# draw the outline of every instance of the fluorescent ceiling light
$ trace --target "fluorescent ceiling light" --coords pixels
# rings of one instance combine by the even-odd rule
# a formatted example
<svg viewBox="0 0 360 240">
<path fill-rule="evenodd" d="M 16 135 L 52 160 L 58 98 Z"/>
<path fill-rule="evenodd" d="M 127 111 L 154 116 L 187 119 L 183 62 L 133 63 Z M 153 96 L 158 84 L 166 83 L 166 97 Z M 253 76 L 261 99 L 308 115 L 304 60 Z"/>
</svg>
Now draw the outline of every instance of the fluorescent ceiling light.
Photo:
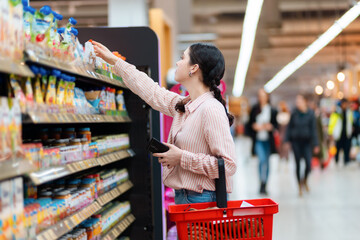
<svg viewBox="0 0 360 240">
<path fill-rule="evenodd" d="M 291 62 L 287 65 L 281 70 L 269 81 L 268 81 L 264 87 L 266 91 L 270 93 L 274 90 L 291 75 L 308 61 L 323 48 L 327 45 L 339 34 L 353 21 L 360 15 L 360 4 L 359 2 L 349 10 L 339 19 L 324 33 Z"/>
<path fill-rule="evenodd" d="M 198 33 L 200 34 L 195 33 L 193 34 L 179 34 L 177 38 L 179 42 L 187 42 L 204 41 L 213 41 L 217 39 L 217 34 L 213 33 Z"/>
<path fill-rule="evenodd" d="M 243 26 L 241 45 L 239 56 L 235 73 L 235 77 L 233 91 L 233 95 L 237 97 L 241 96 L 243 92 L 247 73 L 253 49 L 254 42 L 258 23 L 263 3 L 263 0 L 248 0 Z"/>
</svg>

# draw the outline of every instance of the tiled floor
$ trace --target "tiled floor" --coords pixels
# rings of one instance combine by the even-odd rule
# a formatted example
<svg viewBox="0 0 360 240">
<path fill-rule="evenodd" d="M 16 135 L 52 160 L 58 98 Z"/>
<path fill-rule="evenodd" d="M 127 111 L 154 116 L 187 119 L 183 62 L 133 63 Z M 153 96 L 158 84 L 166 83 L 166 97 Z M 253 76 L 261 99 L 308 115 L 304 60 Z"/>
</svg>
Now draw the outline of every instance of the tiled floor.
<svg viewBox="0 0 360 240">
<path fill-rule="evenodd" d="M 301 197 L 298 196 L 298 192 L 295 174 L 295 167 L 293 158 L 291 157 L 288 163 L 280 160 L 275 154 L 271 159 L 271 167 L 268 188 L 269 193 L 268 197 L 279 203 L 279 213 L 274 216 L 273 237 L 274 240 L 353 240 L 360 239 L 360 165 L 355 162 L 345 168 L 344 166 L 336 167 L 333 162 L 323 171 L 318 168 L 314 168 L 309 178 L 310 193 L 306 193 Z M 245 138 L 236 138 L 238 169 L 234 179 L 234 191 L 230 196 L 230 200 L 247 199 L 259 198 L 263 196 L 258 195 L 259 185 L 257 168 L 258 164 L 257 158 L 250 158 L 250 140 Z"/>
</svg>

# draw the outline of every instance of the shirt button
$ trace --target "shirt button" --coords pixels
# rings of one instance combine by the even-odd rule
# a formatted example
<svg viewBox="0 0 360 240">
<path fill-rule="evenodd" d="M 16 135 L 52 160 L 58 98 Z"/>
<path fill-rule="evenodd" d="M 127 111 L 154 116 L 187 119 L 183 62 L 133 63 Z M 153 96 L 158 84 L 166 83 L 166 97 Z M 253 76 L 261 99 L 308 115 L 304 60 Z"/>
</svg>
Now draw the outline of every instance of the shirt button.
<svg viewBox="0 0 360 240">
<path fill-rule="evenodd" d="M 197 189 L 200 190 L 204 189 L 203 188 L 201 185 L 197 185 Z"/>
</svg>

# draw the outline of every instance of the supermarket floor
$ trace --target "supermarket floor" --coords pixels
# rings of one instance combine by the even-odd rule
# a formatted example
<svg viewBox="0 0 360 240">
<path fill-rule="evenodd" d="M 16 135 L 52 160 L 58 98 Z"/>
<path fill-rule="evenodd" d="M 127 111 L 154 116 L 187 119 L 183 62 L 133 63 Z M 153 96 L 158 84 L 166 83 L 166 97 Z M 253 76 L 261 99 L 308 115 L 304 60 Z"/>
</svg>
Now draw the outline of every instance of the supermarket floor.
<svg viewBox="0 0 360 240">
<path fill-rule="evenodd" d="M 274 216 L 274 227 L 273 240 L 316 240 L 320 239 L 333 240 L 351 240 L 360 239 L 360 225 L 359 221 L 360 211 L 360 166 L 354 162 L 349 166 L 344 167 L 342 166 L 336 167 L 333 161 L 323 172 L 320 168 L 314 168 L 309 178 L 310 192 L 305 194 L 301 197 L 298 196 L 298 192 L 295 174 L 295 166 L 293 156 L 291 156 L 289 162 L 279 160 L 278 155 L 273 155 L 270 160 L 271 167 L 268 188 L 269 193 L 268 197 L 279 203 L 279 213 Z M 240 137 L 235 139 L 237 155 L 238 167 L 237 173 L 234 177 L 234 191 L 230 196 L 230 200 L 247 199 L 258 198 L 263 197 L 258 194 L 259 187 L 257 158 L 250 158 L 250 140 L 246 138 Z"/>
</svg>

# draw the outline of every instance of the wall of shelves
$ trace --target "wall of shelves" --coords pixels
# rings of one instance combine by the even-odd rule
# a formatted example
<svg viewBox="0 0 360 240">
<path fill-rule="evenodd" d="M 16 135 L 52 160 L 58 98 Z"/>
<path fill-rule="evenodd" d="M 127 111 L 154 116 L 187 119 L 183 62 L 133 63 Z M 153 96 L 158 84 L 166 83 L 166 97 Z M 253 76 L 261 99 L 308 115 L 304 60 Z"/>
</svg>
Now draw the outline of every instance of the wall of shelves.
<svg viewBox="0 0 360 240">
<path fill-rule="evenodd" d="M 89 159 L 60 166 L 51 167 L 38 171 L 29 160 L 13 161 L 0 162 L 0 181 L 18 176 L 24 176 L 26 181 L 30 181 L 36 186 L 40 187 L 52 181 L 73 176 L 80 176 L 85 173 L 90 173 L 94 170 L 121 168 L 127 168 L 129 175 L 129 179 L 121 184 L 98 197 L 94 202 L 38 234 L 36 238 L 40 240 L 51 239 L 57 239 L 69 232 L 110 202 L 117 199 L 130 201 L 131 213 L 127 215 L 102 236 L 102 239 L 115 239 L 125 232 L 132 239 L 163 239 L 162 232 L 162 192 L 161 167 L 146 150 L 148 140 L 152 137 L 160 138 L 160 118 L 159 113 L 154 111 L 128 89 L 121 81 L 104 76 L 84 68 L 79 68 L 53 61 L 46 61 L 28 55 L 25 63 L 17 64 L 10 62 L 4 62 L 0 58 L 0 73 L 9 74 L 13 73 L 20 76 L 35 77 L 26 64 L 34 64 L 51 69 L 57 69 L 76 77 L 76 83 L 82 86 L 109 86 L 124 90 L 124 94 L 128 115 L 115 116 L 93 115 L 81 115 L 65 113 L 60 114 L 40 113 L 30 112 L 23 115 L 23 135 L 29 136 L 42 128 L 68 126 L 72 124 L 78 126 L 91 126 L 91 130 L 95 135 L 128 133 L 130 137 L 130 143 L 131 149 L 126 149 L 95 158 Z M 140 27 L 136 28 L 95 28 L 79 29 L 79 40 L 83 42 L 97 35 L 97 40 L 102 42 L 110 48 L 119 51 L 126 56 L 128 61 L 151 76 L 155 81 L 159 81 L 158 42 L 155 34 L 148 27 Z"/>
</svg>

